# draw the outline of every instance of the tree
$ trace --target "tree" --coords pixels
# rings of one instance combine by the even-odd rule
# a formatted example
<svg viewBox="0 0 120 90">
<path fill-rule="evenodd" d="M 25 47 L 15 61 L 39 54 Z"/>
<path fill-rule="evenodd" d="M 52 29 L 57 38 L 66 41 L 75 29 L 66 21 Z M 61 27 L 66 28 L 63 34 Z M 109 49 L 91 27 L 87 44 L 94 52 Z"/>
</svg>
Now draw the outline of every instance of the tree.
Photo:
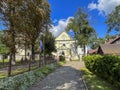
<svg viewBox="0 0 120 90">
<path fill-rule="evenodd" d="M 20 14 L 20 18 L 18 24 L 20 21 L 21 25 L 19 25 L 20 29 L 21 30 L 19 30 L 21 34 L 22 32 L 24 36 L 25 34 L 25 39 L 26 37 L 28 41 L 29 41 L 31 49 L 32 55 L 31 54 L 32 58 L 33 61 L 35 57 L 34 55 L 34 51 L 35 53 L 34 49 L 36 41 L 42 31 L 42 29 L 43 31 L 46 25 L 49 26 L 50 20 L 50 7 L 47 1 L 45 0 L 34 0 L 36 1 L 30 0 L 22 0 L 24 1 L 22 11 L 18 14 Z M 24 21 L 21 21 L 22 20 Z"/>
<path fill-rule="evenodd" d="M 84 49 L 84 55 L 85 53 L 85 49 L 86 45 L 90 44 L 96 37 L 96 33 L 94 29 L 95 28 L 93 28 L 90 26 L 88 21 L 87 18 L 88 15 L 82 11 L 83 10 L 79 8 L 77 12 L 75 14 L 74 18 L 72 18 L 70 19 L 70 23 L 68 23 L 68 25 L 66 29 L 68 32 L 71 28 L 74 32 L 75 34 L 75 39 L 77 40 L 77 44 L 83 47 Z"/>
<path fill-rule="evenodd" d="M 56 51 L 55 44 L 55 39 L 51 32 L 47 31 L 46 31 L 44 39 L 45 41 L 44 40 L 45 46 L 45 53 L 49 55 L 52 55 L 50 54 L 54 51 Z"/>
<path fill-rule="evenodd" d="M 3 31 L 0 31 L 0 53 L 2 56 L 3 66 L 4 64 L 4 60 L 6 56 L 9 52 L 9 48 L 7 47 L 6 46 L 3 42 L 3 35 L 4 35 Z"/>
<path fill-rule="evenodd" d="M 17 1 L 11 0 L 3 0 L 1 1 L 0 2 L 0 12 L 2 21 L 4 21 L 4 24 L 8 31 L 6 32 L 4 37 L 7 42 L 5 42 L 6 44 L 10 49 L 10 54 L 9 73 L 10 76 L 11 72 L 11 61 L 13 56 L 15 56 L 15 46 L 17 43 L 16 44 L 15 39 L 16 35 L 21 34 L 24 38 L 25 36 L 25 42 L 27 39 L 27 43 L 31 46 L 30 47 L 32 54 L 32 59 L 33 61 L 35 57 L 34 54 L 34 46 L 36 42 L 36 39 L 39 37 L 40 33 L 44 27 L 44 26 L 49 25 L 50 17 L 50 7 L 47 1 L 47 0 L 16 0 Z"/>
<path fill-rule="evenodd" d="M 94 49 L 98 48 L 100 44 L 104 44 L 105 42 L 105 38 L 97 38 L 94 42 L 90 44 L 90 48 L 93 49 Z"/>
<path fill-rule="evenodd" d="M 120 5 L 116 7 L 115 10 L 112 11 L 107 17 L 106 23 L 108 26 L 108 32 L 110 32 L 112 30 L 120 31 Z"/>
<path fill-rule="evenodd" d="M 17 20 L 17 9 L 16 11 L 15 7 L 18 8 L 19 6 L 19 4 L 20 0 L 16 1 L 12 0 L 1 0 L 0 3 L 0 14 L 1 18 L 0 18 L 4 23 L 4 25 L 8 31 L 9 32 L 4 33 L 7 34 L 3 37 L 6 39 L 7 37 L 8 41 L 7 42 L 3 42 L 5 43 L 8 48 L 9 46 L 10 54 L 10 58 L 9 62 L 8 75 L 9 77 L 11 74 L 11 63 L 12 59 L 13 61 L 17 61 L 15 59 L 15 51 L 16 53 L 15 44 L 16 44 L 15 41 L 15 36 L 16 32 L 15 28 L 15 24 Z"/>
<path fill-rule="evenodd" d="M 9 48 L 7 48 L 3 41 L 3 37 L 4 33 L 3 31 L 0 31 L 0 52 L 1 54 L 5 54 L 9 53 Z"/>
</svg>

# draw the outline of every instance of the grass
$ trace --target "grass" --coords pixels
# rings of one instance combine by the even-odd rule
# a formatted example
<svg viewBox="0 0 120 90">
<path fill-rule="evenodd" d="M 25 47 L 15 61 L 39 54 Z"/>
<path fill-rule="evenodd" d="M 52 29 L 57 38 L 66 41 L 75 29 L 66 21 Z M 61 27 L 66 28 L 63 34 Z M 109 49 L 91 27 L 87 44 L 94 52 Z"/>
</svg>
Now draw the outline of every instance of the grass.
<svg viewBox="0 0 120 90">
<path fill-rule="evenodd" d="M 92 73 L 87 69 L 86 68 L 82 68 L 81 70 L 83 74 L 83 78 L 84 78 L 87 84 L 89 90 L 120 90 L 118 88 L 112 85 L 106 81 L 98 77 Z"/>
<path fill-rule="evenodd" d="M 15 76 L 8 78 L 10 77 L 3 79 L 1 79 L 0 82 L 0 90 L 28 90 L 30 86 L 34 84 L 35 83 L 36 83 L 44 78 L 50 73 L 57 69 L 59 66 L 58 64 L 53 64 L 49 65 L 46 65 L 40 68 L 36 69 L 34 68 L 36 67 L 33 67 L 34 70 L 30 72 L 28 72 Z M 22 71 L 24 71 L 23 68 Z"/>
<path fill-rule="evenodd" d="M 4 63 L 6 64 L 10 62 L 9 61 L 8 59 L 4 59 Z M 3 63 L 3 60 L 0 60 L 0 65 L 4 64 Z M 21 61 L 22 60 L 16 60 L 17 63 Z"/>
<path fill-rule="evenodd" d="M 8 59 L 4 59 L 4 66 L 3 64 L 3 60 L 0 60 L 0 69 L 3 68 L 7 67 L 9 63 L 9 60 Z M 20 65 L 21 63 L 21 61 L 20 60 L 16 60 L 16 64 L 14 65 Z"/>
<path fill-rule="evenodd" d="M 12 70 L 12 76 L 13 76 L 24 73 L 24 72 L 28 72 L 28 68 L 18 68 L 20 69 Z M 7 75 L 7 72 L 2 72 L 4 73 L 0 73 L 0 79 L 3 78 L 7 77 L 8 73 Z M 30 70 L 36 70 L 34 69 L 38 68 L 38 66 L 34 66 L 30 68 L 32 69 Z"/>
<path fill-rule="evenodd" d="M 9 60 L 8 59 L 4 59 L 4 65 L 8 64 Z M 0 67 L 3 67 L 3 60 L 0 60 Z"/>
<path fill-rule="evenodd" d="M 7 73 L 5 72 L 1 73 L 0 74 L 0 79 L 7 77 Z"/>
<path fill-rule="evenodd" d="M 12 70 L 12 76 L 13 76 L 24 73 L 24 72 L 28 72 L 28 68 L 18 68 L 20 69 Z M 3 72 L 1 73 L 0 74 L 0 79 L 7 77 L 8 73 L 7 75 L 7 72 Z M 67 62 L 64 61 L 62 61 L 57 64 L 58 66 L 62 66 Z M 33 66 L 32 65 L 31 70 L 34 70 L 38 68 L 38 66 Z"/>
<path fill-rule="evenodd" d="M 4 59 L 4 62 L 7 63 L 10 61 L 8 59 Z M 0 60 L 0 63 L 3 63 L 3 60 Z"/>
<path fill-rule="evenodd" d="M 3 64 L 3 60 L 0 60 L 0 69 L 8 67 L 9 63 L 9 60 L 8 59 L 4 59 L 4 66 Z M 22 62 L 21 64 L 21 60 L 16 60 L 16 64 L 11 66 L 19 66 L 24 65 L 28 65 L 28 63 L 26 62 Z M 35 60 L 37 64 L 39 61 L 39 60 Z"/>
<path fill-rule="evenodd" d="M 62 66 L 67 62 L 65 61 L 62 61 L 58 62 L 59 65 Z"/>
</svg>

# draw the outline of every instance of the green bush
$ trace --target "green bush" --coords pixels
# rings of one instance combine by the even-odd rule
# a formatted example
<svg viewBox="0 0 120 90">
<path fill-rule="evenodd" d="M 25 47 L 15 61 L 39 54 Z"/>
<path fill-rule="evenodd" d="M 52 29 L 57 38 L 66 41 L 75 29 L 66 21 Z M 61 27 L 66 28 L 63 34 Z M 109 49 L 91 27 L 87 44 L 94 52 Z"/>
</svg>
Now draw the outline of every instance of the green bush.
<svg viewBox="0 0 120 90">
<path fill-rule="evenodd" d="M 65 61 L 65 57 L 61 55 L 60 57 L 59 55 L 59 61 Z"/>
<path fill-rule="evenodd" d="M 93 55 L 91 56 L 87 56 L 83 58 L 84 61 L 87 68 L 92 72 L 96 71 L 94 70 L 95 68 L 94 64 L 96 64 L 94 63 L 102 57 L 99 55 Z"/>
<path fill-rule="evenodd" d="M 27 72 L 26 73 L 11 77 L 8 77 L 0 80 L 0 90 L 27 90 L 29 87 L 30 86 L 36 82 L 36 81 L 41 79 L 45 77 L 45 76 L 56 68 L 57 68 L 57 65 L 53 64 L 49 65 L 47 65 L 41 68 L 37 69 L 33 71 Z"/>
<path fill-rule="evenodd" d="M 105 79 L 111 83 L 114 83 L 120 87 L 120 57 L 119 56 L 111 55 L 106 55 L 102 56 L 98 55 L 91 55 L 93 56 L 88 56 L 84 57 L 84 61 L 86 66 L 90 71 L 99 76 Z"/>
</svg>

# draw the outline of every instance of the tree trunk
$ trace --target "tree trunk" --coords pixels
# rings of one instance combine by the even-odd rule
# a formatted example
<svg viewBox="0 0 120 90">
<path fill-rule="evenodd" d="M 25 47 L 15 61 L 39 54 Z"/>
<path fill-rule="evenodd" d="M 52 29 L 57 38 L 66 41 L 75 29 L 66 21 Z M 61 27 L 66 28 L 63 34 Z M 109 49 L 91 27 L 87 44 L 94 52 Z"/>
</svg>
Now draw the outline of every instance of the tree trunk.
<svg viewBox="0 0 120 90">
<path fill-rule="evenodd" d="M 4 55 L 2 55 L 3 65 L 4 67 Z"/>
<path fill-rule="evenodd" d="M 13 53 L 12 58 L 13 56 L 12 60 L 12 64 L 15 65 L 16 63 L 15 53 Z"/>
<path fill-rule="evenodd" d="M 16 54 L 15 45 L 15 33 L 13 33 L 12 36 L 13 46 L 11 46 L 12 50 L 11 49 L 12 57 L 12 61 L 11 61 L 13 65 L 17 63 L 16 62 L 15 54 L 16 56 L 15 52 Z M 14 31 L 13 30 L 13 32 L 14 32 Z"/>
<path fill-rule="evenodd" d="M 26 50 L 27 52 L 26 44 L 25 45 L 25 62 L 27 62 L 27 53 Z"/>
<path fill-rule="evenodd" d="M 31 45 L 31 50 L 32 54 L 31 52 L 31 57 L 32 61 L 35 61 L 35 57 L 34 48 L 34 44 Z"/>
<path fill-rule="evenodd" d="M 31 69 L 31 55 L 28 57 L 30 57 L 29 62 L 29 72 Z"/>
<path fill-rule="evenodd" d="M 86 56 L 86 45 L 83 46 L 84 52 L 84 56 Z"/>
<path fill-rule="evenodd" d="M 41 59 L 40 52 L 39 55 L 39 67 L 41 66 L 41 62 L 40 64 Z"/>
<path fill-rule="evenodd" d="M 28 62 L 27 55 L 27 44 L 26 35 L 25 38 L 25 45 L 24 43 L 25 49 L 25 61 Z"/>
<path fill-rule="evenodd" d="M 11 76 L 11 72 L 12 62 L 11 64 L 12 60 L 12 53 L 10 53 L 9 63 L 8 72 L 8 76 Z"/>
<path fill-rule="evenodd" d="M 12 48 L 11 53 L 12 51 L 12 60 L 13 64 L 16 64 L 16 60 L 15 55 L 16 51 L 15 44 L 15 30 L 13 21 L 11 21 L 11 25 L 12 37 L 12 43 L 13 43 L 11 47 Z M 11 8 L 13 7 L 10 7 L 11 9 L 10 13 L 11 11 L 11 15 L 13 15 L 15 10 L 15 7 Z"/>
</svg>

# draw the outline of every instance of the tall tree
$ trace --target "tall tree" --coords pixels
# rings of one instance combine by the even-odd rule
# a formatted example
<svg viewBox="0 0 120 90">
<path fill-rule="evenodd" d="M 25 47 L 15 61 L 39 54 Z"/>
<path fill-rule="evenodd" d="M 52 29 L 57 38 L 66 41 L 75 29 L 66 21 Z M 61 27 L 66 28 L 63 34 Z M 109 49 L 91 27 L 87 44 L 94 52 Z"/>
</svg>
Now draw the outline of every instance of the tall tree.
<svg viewBox="0 0 120 90">
<path fill-rule="evenodd" d="M 44 39 L 45 41 L 44 40 L 45 46 L 45 53 L 49 55 L 51 55 L 52 52 L 56 51 L 55 44 L 55 39 L 51 32 L 47 31 L 46 31 Z"/>
<path fill-rule="evenodd" d="M 9 67 L 8 74 L 10 77 L 11 73 L 11 62 L 12 60 L 15 61 L 15 51 L 16 53 L 15 44 L 15 33 L 16 35 L 15 25 L 17 16 L 17 12 L 16 8 L 19 7 L 19 4 L 18 4 L 20 0 L 16 1 L 12 0 L 1 0 L 0 3 L 0 18 L 4 23 L 4 25 L 8 31 L 7 33 L 6 31 L 6 34 L 4 38 L 6 38 L 9 40 L 5 43 L 8 48 L 9 46 L 10 54 Z M 9 41 L 9 45 L 8 43 Z"/>
<path fill-rule="evenodd" d="M 77 12 L 75 14 L 74 18 L 72 18 L 70 19 L 70 23 L 68 23 L 68 25 L 66 29 L 68 32 L 71 28 L 74 32 L 75 34 L 75 39 L 77 40 L 77 44 L 82 46 L 84 49 L 84 55 L 85 53 L 85 49 L 86 45 L 90 44 L 94 39 L 95 37 L 96 39 L 96 33 L 94 29 L 95 28 L 93 28 L 90 26 L 88 21 L 87 18 L 88 15 L 87 14 L 83 12 L 81 8 L 79 8 Z"/>
<path fill-rule="evenodd" d="M 23 9 L 20 13 L 20 20 L 22 29 L 18 30 L 24 34 L 29 41 L 31 49 L 32 55 L 32 59 L 33 61 L 35 57 L 34 56 L 34 49 L 36 41 L 39 36 L 41 31 L 43 30 L 46 25 L 49 25 L 50 21 L 49 23 L 50 19 L 50 8 L 49 3 L 45 0 L 34 0 L 36 1 L 30 0 L 24 0 L 23 6 L 25 6 L 21 9 Z M 21 21 L 22 20 L 24 21 Z"/>
<path fill-rule="evenodd" d="M 29 60 L 29 71 L 30 69 L 31 60 L 32 60 L 33 62 L 35 59 L 35 45 L 37 42 L 38 36 L 39 38 L 40 33 L 45 31 L 47 27 L 49 27 L 51 22 L 50 21 L 50 11 L 51 13 L 49 2 L 48 4 L 47 0 L 22 0 L 23 2 L 22 1 L 22 6 L 20 10 L 19 15 L 20 15 L 17 22 L 17 27 L 19 27 L 18 29 L 19 33 L 20 33 L 25 37 L 25 41 L 27 41 L 27 45 L 29 46 L 29 49 L 31 49 L 31 58 L 30 62 Z"/>
<path fill-rule="evenodd" d="M 98 39 L 94 39 L 96 40 L 94 41 L 90 44 L 90 48 L 93 49 L 94 49 L 98 48 L 100 44 L 104 44 L 105 42 L 105 38 L 96 38 Z"/>
<path fill-rule="evenodd" d="M 8 32 L 6 32 L 5 39 L 7 38 L 8 39 L 8 43 L 6 43 L 10 49 L 10 63 L 12 59 L 12 57 L 15 53 L 15 45 L 17 44 L 15 38 L 18 33 L 24 36 L 28 42 L 29 42 L 32 54 L 32 60 L 34 60 L 34 47 L 36 40 L 38 37 L 40 33 L 44 27 L 44 26 L 49 25 L 50 17 L 50 6 L 47 0 L 16 0 L 17 1 L 11 0 L 4 0 L 0 1 L 0 8 L 1 18 L 4 22 L 5 27 L 7 28 Z M 11 70 L 9 68 L 9 76 Z M 11 66 L 11 62 L 9 65 Z"/>
<path fill-rule="evenodd" d="M 106 23 L 108 26 L 108 32 L 112 31 L 110 30 L 115 30 L 120 32 L 120 5 L 116 7 L 107 17 Z"/>
</svg>

